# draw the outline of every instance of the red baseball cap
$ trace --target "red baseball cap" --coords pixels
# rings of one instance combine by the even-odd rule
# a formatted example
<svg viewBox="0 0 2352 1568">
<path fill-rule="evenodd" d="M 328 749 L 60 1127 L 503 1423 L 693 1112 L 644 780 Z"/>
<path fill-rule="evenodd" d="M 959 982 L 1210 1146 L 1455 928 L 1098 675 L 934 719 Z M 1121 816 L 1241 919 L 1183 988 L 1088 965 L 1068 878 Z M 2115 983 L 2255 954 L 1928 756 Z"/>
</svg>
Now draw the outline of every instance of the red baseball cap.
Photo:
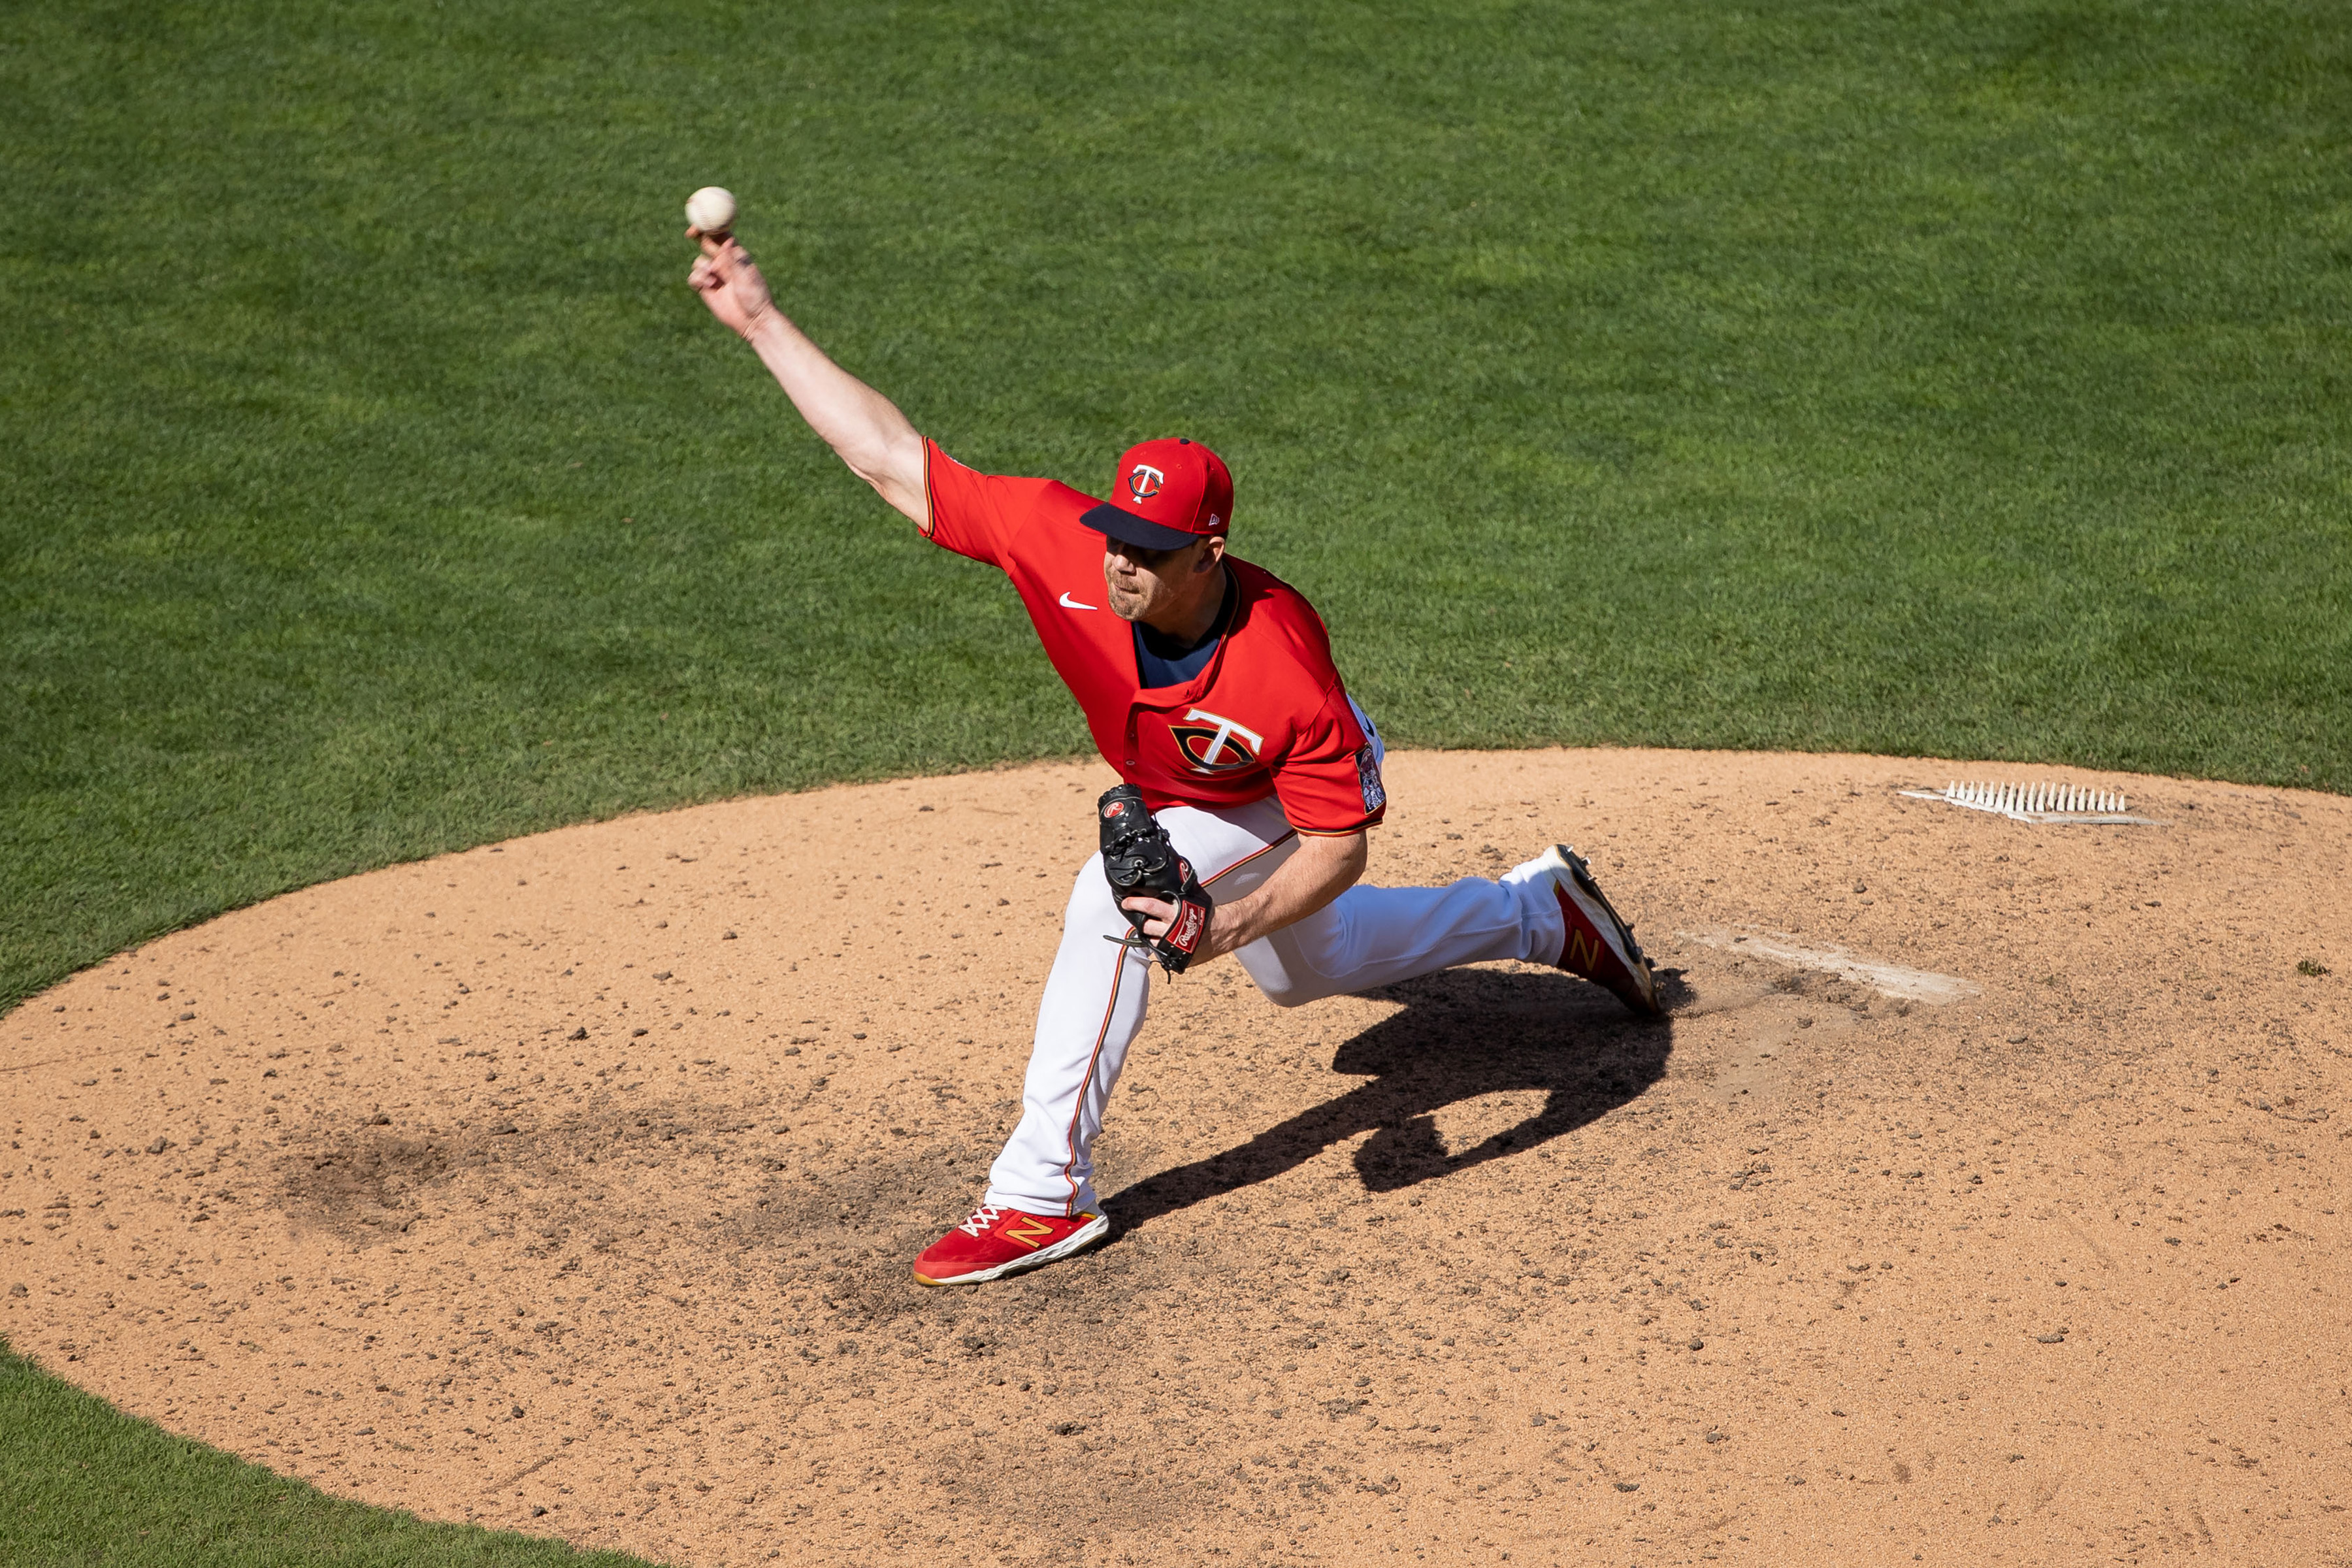
<svg viewBox="0 0 2352 1568">
<path fill-rule="evenodd" d="M 1233 496 L 1232 478 L 1223 461 L 1210 448 L 1183 437 L 1150 439 L 1129 448 L 1119 458 L 1113 487 L 1113 501 L 1097 505 L 1082 515 L 1080 522 L 1120 542 L 1152 550 L 1178 549 L 1200 538 L 1228 533 Z"/>
</svg>

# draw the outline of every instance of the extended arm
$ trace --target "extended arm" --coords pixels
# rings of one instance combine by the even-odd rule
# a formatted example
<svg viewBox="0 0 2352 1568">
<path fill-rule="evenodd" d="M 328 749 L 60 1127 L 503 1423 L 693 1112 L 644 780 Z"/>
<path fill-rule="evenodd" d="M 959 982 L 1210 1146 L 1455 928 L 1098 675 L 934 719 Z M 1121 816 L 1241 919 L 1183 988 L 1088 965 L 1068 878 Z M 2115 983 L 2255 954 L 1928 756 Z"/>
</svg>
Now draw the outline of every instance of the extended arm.
<svg viewBox="0 0 2352 1568">
<path fill-rule="evenodd" d="M 1367 836 L 1361 831 L 1345 836 L 1301 836 L 1297 848 L 1255 893 L 1214 908 L 1194 962 L 1202 962 L 1265 937 L 1323 909 L 1357 881 L 1366 868 L 1368 854 Z M 1125 906 L 1154 914 L 1144 931 L 1154 936 L 1163 933 L 1174 907 L 1157 900 L 1129 899 Z"/>
<path fill-rule="evenodd" d="M 688 279 L 718 320 L 749 342 L 814 432 L 887 502 L 923 527 L 928 526 L 924 447 L 920 435 L 889 399 L 843 370 L 777 309 L 758 268 L 737 242 L 698 235 L 704 253 Z"/>
</svg>

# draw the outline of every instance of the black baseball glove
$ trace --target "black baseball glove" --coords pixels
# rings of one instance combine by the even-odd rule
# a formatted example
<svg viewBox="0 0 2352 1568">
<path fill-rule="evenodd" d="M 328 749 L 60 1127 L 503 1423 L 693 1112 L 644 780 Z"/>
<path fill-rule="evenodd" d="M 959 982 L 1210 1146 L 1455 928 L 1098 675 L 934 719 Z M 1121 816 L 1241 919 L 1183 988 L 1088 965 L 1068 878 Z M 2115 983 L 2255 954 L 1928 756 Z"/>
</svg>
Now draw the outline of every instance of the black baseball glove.
<svg viewBox="0 0 2352 1568">
<path fill-rule="evenodd" d="M 1107 880 L 1132 930 L 1129 937 L 1106 937 L 1122 946 L 1147 951 L 1171 974 L 1181 973 L 1191 961 L 1207 930 L 1213 903 L 1187 859 L 1175 850 L 1164 828 L 1155 821 L 1137 786 L 1122 784 L 1103 794 L 1097 805 L 1101 853 Z M 1160 900 L 1177 906 L 1169 931 L 1157 938 L 1145 934 L 1143 928 L 1152 915 L 1125 908 L 1124 900 L 1138 897 Z"/>
</svg>

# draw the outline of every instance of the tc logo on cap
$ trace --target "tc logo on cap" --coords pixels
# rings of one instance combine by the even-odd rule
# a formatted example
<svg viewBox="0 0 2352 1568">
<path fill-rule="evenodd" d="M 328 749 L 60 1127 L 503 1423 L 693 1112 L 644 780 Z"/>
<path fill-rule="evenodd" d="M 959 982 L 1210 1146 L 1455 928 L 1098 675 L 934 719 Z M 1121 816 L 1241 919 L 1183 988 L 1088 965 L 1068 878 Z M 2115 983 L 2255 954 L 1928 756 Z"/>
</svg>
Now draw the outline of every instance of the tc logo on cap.
<svg viewBox="0 0 2352 1568">
<path fill-rule="evenodd" d="M 1187 547 L 1208 534 L 1223 534 L 1232 510 L 1233 489 L 1230 472 L 1212 450 L 1184 437 L 1163 437 L 1139 443 L 1121 453 L 1110 472 L 1109 494 L 1116 499 L 1090 507 L 1077 521 L 1115 541 L 1157 552 Z"/>
</svg>

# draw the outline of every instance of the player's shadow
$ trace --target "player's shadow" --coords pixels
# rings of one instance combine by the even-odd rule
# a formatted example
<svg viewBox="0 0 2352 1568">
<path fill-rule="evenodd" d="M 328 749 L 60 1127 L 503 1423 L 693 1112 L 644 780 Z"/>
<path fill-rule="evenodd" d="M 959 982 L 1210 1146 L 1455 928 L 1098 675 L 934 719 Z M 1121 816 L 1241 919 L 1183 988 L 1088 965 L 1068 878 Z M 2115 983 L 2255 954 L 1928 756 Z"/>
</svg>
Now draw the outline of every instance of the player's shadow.
<svg viewBox="0 0 2352 1568">
<path fill-rule="evenodd" d="M 1106 1201 L 1108 1212 L 1121 1231 L 1286 1173 L 1338 1143 L 1371 1131 L 1353 1159 L 1366 1189 L 1388 1193 L 1531 1148 L 1587 1123 L 1636 1098 L 1663 1076 L 1671 1048 L 1671 1021 L 1636 1019 L 1605 990 L 1561 974 L 1459 968 L 1365 994 L 1405 1004 L 1402 1011 L 1340 1046 L 1332 1070 L 1370 1079 L 1225 1152 L 1147 1177 Z M 1536 1114 L 1456 1153 L 1445 1151 L 1433 1115 L 1447 1106 L 1498 1091 L 1544 1090 L 1546 1102 Z M 1679 975 L 1661 975 L 1669 1002 L 1679 993 Z"/>
</svg>

